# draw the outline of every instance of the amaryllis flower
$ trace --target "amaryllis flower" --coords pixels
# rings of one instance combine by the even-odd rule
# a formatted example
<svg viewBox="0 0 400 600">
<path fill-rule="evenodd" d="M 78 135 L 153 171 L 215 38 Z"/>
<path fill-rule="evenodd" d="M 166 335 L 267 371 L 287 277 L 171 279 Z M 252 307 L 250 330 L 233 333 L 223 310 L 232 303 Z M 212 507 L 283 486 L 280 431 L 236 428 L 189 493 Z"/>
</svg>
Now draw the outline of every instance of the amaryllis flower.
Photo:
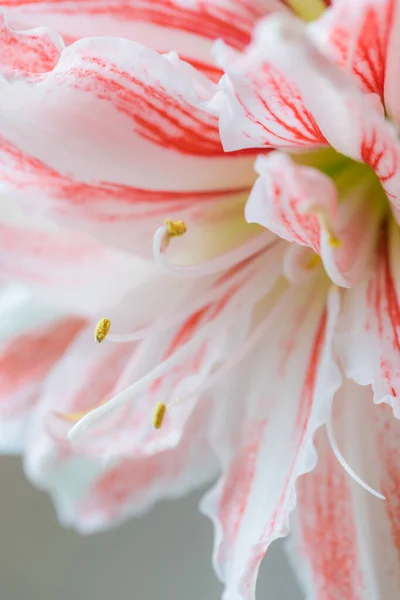
<svg viewBox="0 0 400 600">
<path fill-rule="evenodd" d="M 201 506 L 215 524 L 214 567 L 225 585 L 224 600 L 253 599 L 258 567 L 271 541 L 292 531 L 290 552 L 309 598 L 349 599 L 397 598 L 400 590 L 399 549 L 400 285 L 400 151 L 397 107 L 399 4 L 394 0 L 338 0 L 331 4 L 316 0 L 194 0 L 7 2 L 2 27 L 0 136 L 3 209 L 1 324 L 3 328 L 1 442 L 4 451 L 22 452 L 28 477 L 52 494 L 62 522 L 87 532 L 105 528 L 149 507 L 158 498 L 175 496 L 220 474 Z M 93 325 L 104 314 L 95 334 L 101 346 L 94 348 Z"/>
</svg>

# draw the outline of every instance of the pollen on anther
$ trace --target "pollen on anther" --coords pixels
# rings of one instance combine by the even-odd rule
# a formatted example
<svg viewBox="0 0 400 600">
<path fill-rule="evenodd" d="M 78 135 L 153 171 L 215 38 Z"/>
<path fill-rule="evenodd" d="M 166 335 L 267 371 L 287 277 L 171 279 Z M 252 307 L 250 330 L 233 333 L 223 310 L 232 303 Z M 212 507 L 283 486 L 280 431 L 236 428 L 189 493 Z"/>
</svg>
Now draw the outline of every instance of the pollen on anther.
<svg viewBox="0 0 400 600">
<path fill-rule="evenodd" d="M 340 247 L 341 245 L 341 241 L 338 237 L 331 233 L 329 236 L 329 245 L 333 248 L 335 249 Z"/>
<path fill-rule="evenodd" d="M 176 237 L 181 236 L 186 233 L 187 228 L 185 222 L 181 221 L 173 221 L 173 220 L 169 218 L 165 220 L 165 225 L 167 229 L 167 232 L 170 237 Z"/>
<path fill-rule="evenodd" d="M 153 425 L 155 429 L 160 429 L 162 426 L 167 407 L 164 403 L 160 402 L 158 402 L 154 410 L 153 415 Z"/>
<path fill-rule="evenodd" d="M 111 325 L 111 321 L 110 320 L 106 318 L 102 318 L 97 324 L 95 330 L 95 335 L 94 333 L 95 340 L 99 343 L 103 342 L 110 330 Z"/>
</svg>

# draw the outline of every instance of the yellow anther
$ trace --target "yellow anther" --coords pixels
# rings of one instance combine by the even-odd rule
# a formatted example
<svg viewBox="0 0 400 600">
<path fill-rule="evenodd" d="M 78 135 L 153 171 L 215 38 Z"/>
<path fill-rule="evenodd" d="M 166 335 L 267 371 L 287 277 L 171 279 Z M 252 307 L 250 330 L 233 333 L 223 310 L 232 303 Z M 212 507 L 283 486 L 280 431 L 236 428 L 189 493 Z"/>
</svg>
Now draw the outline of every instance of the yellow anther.
<svg viewBox="0 0 400 600">
<path fill-rule="evenodd" d="M 341 241 L 336 235 L 331 232 L 329 232 L 329 245 L 333 248 L 335 249 L 340 247 L 341 245 Z"/>
<path fill-rule="evenodd" d="M 153 424 L 154 428 L 159 429 L 162 427 L 163 422 L 166 411 L 166 406 L 163 402 L 158 402 L 154 410 L 153 415 Z"/>
<path fill-rule="evenodd" d="M 94 333 L 95 340 L 99 343 L 103 342 L 106 337 L 108 334 L 111 326 L 111 322 L 110 320 L 106 318 L 102 318 L 97 324 L 95 330 L 95 335 Z"/>
<path fill-rule="evenodd" d="M 328 217 L 324 212 L 320 211 L 316 211 L 315 215 L 316 214 L 319 218 L 320 224 L 324 228 L 328 235 L 328 242 L 331 247 L 335 249 L 339 248 L 341 245 L 341 241 L 339 237 L 335 234 Z"/>
<path fill-rule="evenodd" d="M 186 231 L 187 230 L 186 225 L 183 221 L 173 221 L 169 218 L 165 220 L 165 225 L 167 229 L 167 232 L 170 237 L 175 237 L 182 236 Z"/>
<path fill-rule="evenodd" d="M 316 19 L 320 17 L 326 8 L 326 3 L 322 0 L 287 0 L 287 3 L 292 10 L 299 16 L 303 19 L 307 21 L 311 21 Z"/>
<path fill-rule="evenodd" d="M 322 262 L 320 257 L 318 254 L 314 253 L 311 257 L 306 264 L 306 269 L 312 270 L 313 269 L 319 266 L 320 266 L 321 262 Z"/>
</svg>

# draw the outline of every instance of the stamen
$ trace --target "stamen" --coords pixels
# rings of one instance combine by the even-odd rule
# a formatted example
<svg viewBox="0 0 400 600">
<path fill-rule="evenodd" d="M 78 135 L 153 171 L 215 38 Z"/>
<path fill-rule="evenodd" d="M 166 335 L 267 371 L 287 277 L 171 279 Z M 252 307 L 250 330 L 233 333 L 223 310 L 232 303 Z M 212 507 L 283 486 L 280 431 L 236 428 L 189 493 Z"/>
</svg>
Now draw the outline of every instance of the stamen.
<svg viewBox="0 0 400 600">
<path fill-rule="evenodd" d="M 262 234 L 252 239 L 231 251 L 221 256 L 201 264 L 193 265 L 179 265 L 172 262 L 166 257 L 166 251 L 169 245 L 171 237 L 169 225 L 165 225 L 157 230 L 153 239 L 153 252 L 155 260 L 163 267 L 172 274 L 181 277 L 196 278 L 208 276 L 230 268 L 258 253 L 272 244 L 270 234 Z M 182 235 L 182 233 L 174 235 Z"/>
<path fill-rule="evenodd" d="M 335 249 L 340 247 L 342 243 L 340 239 L 336 234 L 334 230 L 329 217 L 325 210 L 324 210 L 319 206 L 312 205 L 307 207 L 304 211 L 306 213 L 312 213 L 317 217 L 321 227 L 327 232 L 330 246 Z"/>
<path fill-rule="evenodd" d="M 140 379 L 117 394 L 105 403 L 93 410 L 72 427 L 67 436 L 71 439 L 76 438 L 83 432 L 91 427 L 105 415 L 113 411 L 120 406 L 130 402 L 135 396 L 143 391 L 156 380 L 163 376 L 176 366 L 180 364 L 183 358 L 189 353 L 195 351 L 198 346 L 206 341 L 210 336 L 215 327 L 215 321 L 204 325 L 196 335 L 175 351 L 173 355 L 169 357 L 162 362 Z M 240 303 L 244 301 L 247 296 L 248 288 L 246 287 L 242 292 L 238 292 L 229 303 L 225 307 L 223 312 L 224 318 L 228 318 L 231 311 L 235 314 Z M 264 273 L 257 273 L 256 281 L 261 276 L 265 278 Z M 259 291 L 265 294 L 265 286 Z"/>
<path fill-rule="evenodd" d="M 321 265 L 322 261 L 320 256 L 318 254 L 314 253 L 311 257 L 306 264 L 306 269 L 312 270 L 317 267 Z"/>
<path fill-rule="evenodd" d="M 183 221 L 177 221 L 175 222 L 168 218 L 168 219 L 165 220 L 165 226 L 169 237 L 176 237 L 181 236 L 186 233 L 187 230 L 186 225 Z"/>
<path fill-rule="evenodd" d="M 155 429 L 160 429 L 162 426 L 167 407 L 164 403 L 160 402 L 158 402 L 154 410 L 153 415 L 153 425 Z"/>
<path fill-rule="evenodd" d="M 165 374 L 171 369 L 180 364 L 181 360 L 186 354 L 194 350 L 197 346 L 205 341 L 211 332 L 211 326 L 206 324 L 199 333 L 185 344 L 180 347 L 174 354 L 162 362 L 143 377 L 117 394 L 107 402 L 93 410 L 72 427 L 68 435 L 69 439 L 74 439 L 83 431 L 94 425 L 100 418 L 116 409 L 118 407 L 132 400 L 133 396 L 145 390 L 147 386 Z"/>
<path fill-rule="evenodd" d="M 329 242 L 329 244 L 332 248 L 336 249 L 340 247 L 341 246 L 341 242 L 340 238 L 337 237 L 332 228 L 326 217 L 326 216 L 321 215 L 320 218 L 328 234 Z"/>
<path fill-rule="evenodd" d="M 111 321 L 107 318 L 102 318 L 97 324 L 95 330 L 94 336 L 96 341 L 99 343 L 103 342 L 107 336 L 109 332 L 111 325 Z"/>
<path fill-rule="evenodd" d="M 345 471 L 349 474 L 351 478 L 355 481 L 364 489 L 376 497 L 380 499 L 385 500 L 386 498 L 382 494 L 375 490 L 362 480 L 353 470 L 348 464 L 344 458 L 338 446 L 334 436 L 331 416 L 326 424 L 327 433 L 329 442 L 331 446 L 333 452 L 336 458 Z"/>
</svg>

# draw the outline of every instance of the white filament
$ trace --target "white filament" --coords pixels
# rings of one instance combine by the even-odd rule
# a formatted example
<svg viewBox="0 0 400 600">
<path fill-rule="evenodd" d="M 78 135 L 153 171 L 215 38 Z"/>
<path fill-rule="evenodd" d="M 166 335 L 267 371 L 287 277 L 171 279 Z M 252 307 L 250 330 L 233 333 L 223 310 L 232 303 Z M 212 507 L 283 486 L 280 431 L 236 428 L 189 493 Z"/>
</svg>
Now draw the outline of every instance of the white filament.
<svg viewBox="0 0 400 600">
<path fill-rule="evenodd" d="M 244 360 L 261 340 L 267 331 L 276 319 L 278 313 L 284 309 L 291 296 L 290 291 L 286 291 L 279 299 L 272 310 L 265 318 L 254 330 L 245 342 L 236 353 L 208 378 L 203 384 L 192 391 L 167 405 L 169 407 L 176 405 L 202 394 L 207 390 L 217 384 L 221 378 L 228 374 L 235 366 Z"/>
<path fill-rule="evenodd" d="M 333 452 L 336 458 L 344 470 L 349 474 L 351 478 L 355 481 L 364 489 L 370 493 L 374 496 L 385 501 L 386 497 L 371 487 L 358 476 L 348 464 L 344 458 L 338 446 L 333 432 L 332 420 L 330 417 L 326 424 L 326 426 L 329 442 L 331 446 Z"/>
<path fill-rule="evenodd" d="M 242 245 L 216 258 L 210 260 L 206 262 L 194 265 L 179 265 L 169 260 L 166 253 L 170 240 L 167 227 L 163 226 L 158 229 L 155 234 L 153 240 L 153 252 L 155 260 L 165 269 L 175 276 L 191 278 L 198 278 L 208 276 L 230 268 L 251 257 L 275 243 L 276 241 L 271 242 L 270 234 L 261 234 Z"/>
<path fill-rule="evenodd" d="M 77 423 L 71 429 L 68 435 L 69 439 L 74 439 L 79 436 L 82 432 L 93 426 L 97 421 L 117 408 L 131 401 L 134 396 L 144 391 L 148 385 L 164 375 L 180 363 L 185 356 L 210 337 L 215 329 L 215 322 L 210 322 L 203 327 L 194 337 L 179 348 L 168 358 L 158 365 L 143 377 L 117 394 L 108 401 L 95 409 L 86 415 Z M 238 293 L 231 303 L 230 309 L 237 310 L 237 307 L 245 293 Z M 225 306 L 224 315 L 229 314 L 229 308 Z"/>
<path fill-rule="evenodd" d="M 246 270 L 246 273 L 240 272 L 235 274 L 224 282 L 218 284 L 210 288 L 203 294 L 198 296 L 193 303 L 184 307 L 180 307 L 174 311 L 167 317 L 161 319 L 153 325 L 139 329 L 131 333 L 123 334 L 115 334 L 109 333 L 105 341 L 125 343 L 142 339 L 170 328 L 182 322 L 199 309 L 212 303 L 223 297 L 224 293 L 239 283 L 242 285 L 249 282 L 260 270 L 257 262 L 252 268 Z"/>
<path fill-rule="evenodd" d="M 165 374 L 172 368 L 178 365 L 185 355 L 206 339 L 210 335 L 211 325 L 205 326 L 197 335 L 177 350 L 168 358 L 140 379 L 117 394 L 107 402 L 103 404 L 86 415 L 77 423 L 73 426 L 69 432 L 68 437 L 72 439 L 76 438 L 81 432 L 91 427 L 103 416 L 110 413 L 118 407 L 126 403 L 131 400 L 133 395 L 143 391 L 151 383 Z"/>
</svg>

